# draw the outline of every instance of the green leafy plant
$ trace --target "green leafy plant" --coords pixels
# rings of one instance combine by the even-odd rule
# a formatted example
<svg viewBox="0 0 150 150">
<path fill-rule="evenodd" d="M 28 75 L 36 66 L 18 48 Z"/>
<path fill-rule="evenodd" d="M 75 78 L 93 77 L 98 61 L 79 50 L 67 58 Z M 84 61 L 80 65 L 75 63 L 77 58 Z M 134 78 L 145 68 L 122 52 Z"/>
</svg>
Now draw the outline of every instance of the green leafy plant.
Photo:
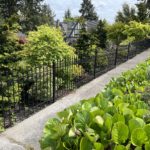
<svg viewBox="0 0 150 150">
<path fill-rule="evenodd" d="M 32 65 L 33 64 L 35 65 L 48 62 L 55 61 L 59 59 L 63 59 L 63 58 L 68 56 L 72 57 L 75 56 L 75 49 L 71 47 L 66 44 L 63 38 L 63 36 L 60 30 L 54 27 L 50 27 L 47 25 L 43 25 L 38 27 L 37 31 L 33 31 L 29 32 L 27 39 L 28 42 L 25 44 L 24 49 L 21 53 L 24 57 L 27 62 Z"/>
<path fill-rule="evenodd" d="M 149 134 L 150 128 L 148 116 L 150 116 L 149 106 L 147 102 L 143 101 L 142 94 L 144 91 L 145 87 L 149 85 L 149 81 L 147 77 L 147 69 L 150 65 L 150 59 L 144 63 L 139 65 L 134 69 L 130 71 L 125 72 L 120 78 L 114 79 L 108 84 L 103 92 L 99 94 L 94 98 L 87 100 L 82 101 L 79 103 L 66 109 L 58 114 L 59 118 L 59 125 L 67 127 L 63 130 L 63 134 L 59 134 L 52 131 L 54 130 L 58 130 L 56 126 L 47 125 L 56 119 L 50 119 L 46 125 L 43 136 L 42 137 L 40 143 L 43 150 L 48 148 L 53 149 L 62 149 L 66 150 L 70 149 L 81 150 L 87 149 L 88 150 L 94 149 L 92 150 L 119 150 L 140 149 L 144 146 L 146 150 L 149 148 L 150 144 L 149 142 L 150 138 Z M 54 146 L 51 146 L 50 140 L 52 137 L 56 137 Z M 52 134 L 47 135 L 51 132 Z"/>
<path fill-rule="evenodd" d="M 150 25 L 148 23 L 146 24 L 134 21 L 130 21 L 128 25 L 125 25 L 125 28 L 123 32 L 126 36 L 127 35 L 128 38 L 132 38 L 134 40 L 132 41 L 137 41 L 145 39 L 149 37 L 150 31 Z"/>
</svg>

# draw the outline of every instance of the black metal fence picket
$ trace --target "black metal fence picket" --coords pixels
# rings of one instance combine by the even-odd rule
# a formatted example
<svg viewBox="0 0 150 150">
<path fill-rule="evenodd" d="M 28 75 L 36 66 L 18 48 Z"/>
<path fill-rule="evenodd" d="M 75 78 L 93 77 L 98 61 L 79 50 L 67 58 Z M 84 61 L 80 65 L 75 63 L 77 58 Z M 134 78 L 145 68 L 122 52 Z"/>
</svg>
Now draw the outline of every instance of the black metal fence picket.
<svg viewBox="0 0 150 150">
<path fill-rule="evenodd" d="M 77 88 L 86 83 L 110 70 L 120 64 L 135 56 L 136 54 L 140 53 L 150 47 L 150 39 L 142 41 L 133 43 L 128 45 L 110 49 L 103 51 L 99 51 L 97 48 L 94 55 L 87 58 L 83 57 L 80 58 L 76 56 L 71 58 L 65 58 L 62 60 L 58 60 L 52 63 L 49 63 L 37 66 L 20 69 L 10 68 L 12 69 L 5 69 L 0 71 L 0 131 L 11 126 L 15 123 L 24 119 L 41 109 L 53 103 L 61 97 L 67 94 L 71 91 Z"/>
</svg>

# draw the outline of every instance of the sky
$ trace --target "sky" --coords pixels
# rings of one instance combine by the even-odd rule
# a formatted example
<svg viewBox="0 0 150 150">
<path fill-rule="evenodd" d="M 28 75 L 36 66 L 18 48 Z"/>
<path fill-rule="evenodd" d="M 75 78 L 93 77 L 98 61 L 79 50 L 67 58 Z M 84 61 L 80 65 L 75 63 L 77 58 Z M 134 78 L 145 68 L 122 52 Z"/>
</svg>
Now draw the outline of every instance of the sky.
<svg viewBox="0 0 150 150">
<path fill-rule="evenodd" d="M 133 5 L 138 1 L 136 0 L 92 0 L 92 2 L 100 19 L 104 19 L 105 18 L 109 23 L 113 23 L 116 15 L 119 10 L 121 10 L 122 6 L 122 4 L 127 3 L 131 5 Z M 46 3 L 50 5 L 51 9 L 52 9 L 56 16 L 55 19 L 60 19 L 58 20 L 62 21 L 64 14 L 65 10 L 70 9 L 73 16 L 77 16 L 81 15 L 79 13 L 80 6 L 82 2 L 82 0 L 45 0 Z"/>
</svg>

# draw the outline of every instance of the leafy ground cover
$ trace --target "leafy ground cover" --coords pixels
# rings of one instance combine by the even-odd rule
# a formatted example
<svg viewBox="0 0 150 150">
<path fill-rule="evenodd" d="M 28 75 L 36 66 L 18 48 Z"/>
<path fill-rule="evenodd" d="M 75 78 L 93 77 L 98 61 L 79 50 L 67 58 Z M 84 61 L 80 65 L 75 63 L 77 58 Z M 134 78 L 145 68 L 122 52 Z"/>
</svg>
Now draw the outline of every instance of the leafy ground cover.
<svg viewBox="0 0 150 150">
<path fill-rule="evenodd" d="M 121 150 L 143 150 L 141 149 L 150 150 L 150 111 L 149 107 L 150 103 L 150 60 L 148 60 L 142 64 L 138 65 L 134 70 L 128 71 L 124 73 L 118 78 L 111 81 L 106 87 L 104 91 L 99 94 L 95 97 L 88 100 L 84 100 L 77 104 L 68 108 L 63 111 L 58 113 L 58 118 L 51 119 L 47 122 L 45 127 L 43 136 L 40 141 L 41 147 L 42 150 L 48 150 L 46 149 L 57 150 Z"/>
</svg>

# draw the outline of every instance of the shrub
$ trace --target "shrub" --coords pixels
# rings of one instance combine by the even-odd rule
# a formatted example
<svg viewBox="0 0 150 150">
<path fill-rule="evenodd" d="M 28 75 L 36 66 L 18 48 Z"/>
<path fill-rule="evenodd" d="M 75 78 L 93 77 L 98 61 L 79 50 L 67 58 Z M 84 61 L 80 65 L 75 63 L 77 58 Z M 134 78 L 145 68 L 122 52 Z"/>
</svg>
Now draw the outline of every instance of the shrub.
<svg viewBox="0 0 150 150">
<path fill-rule="evenodd" d="M 146 24 L 134 21 L 132 21 L 127 25 L 125 25 L 125 28 L 123 32 L 126 36 L 127 35 L 128 38 L 126 39 L 129 39 L 130 43 L 131 41 L 130 41 L 132 38 L 132 41 L 137 41 L 143 40 L 149 37 L 150 33 L 150 25 L 148 23 Z"/>
<path fill-rule="evenodd" d="M 120 45 L 121 42 L 127 38 L 125 34 L 123 33 L 125 25 L 125 24 L 121 22 L 117 22 L 113 24 L 108 26 L 107 29 L 107 31 L 108 35 L 107 35 L 109 40 L 113 42 L 114 44 L 119 45 Z"/>
<path fill-rule="evenodd" d="M 33 31 L 29 32 L 29 34 L 27 38 L 27 42 L 24 47 L 24 49 L 21 54 L 26 57 L 25 58 L 25 59 L 29 64 L 34 65 L 41 64 L 49 62 L 58 60 L 59 59 L 63 59 L 64 57 L 71 56 L 75 56 L 75 49 L 71 47 L 66 44 L 63 38 L 63 36 L 60 30 L 54 27 L 50 27 L 47 25 L 42 25 L 37 28 L 37 31 Z"/>
<path fill-rule="evenodd" d="M 108 58 L 106 53 L 105 50 L 104 50 L 100 48 L 98 48 L 97 51 L 97 66 L 102 67 L 102 68 L 107 66 L 108 64 Z"/>
</svg>

